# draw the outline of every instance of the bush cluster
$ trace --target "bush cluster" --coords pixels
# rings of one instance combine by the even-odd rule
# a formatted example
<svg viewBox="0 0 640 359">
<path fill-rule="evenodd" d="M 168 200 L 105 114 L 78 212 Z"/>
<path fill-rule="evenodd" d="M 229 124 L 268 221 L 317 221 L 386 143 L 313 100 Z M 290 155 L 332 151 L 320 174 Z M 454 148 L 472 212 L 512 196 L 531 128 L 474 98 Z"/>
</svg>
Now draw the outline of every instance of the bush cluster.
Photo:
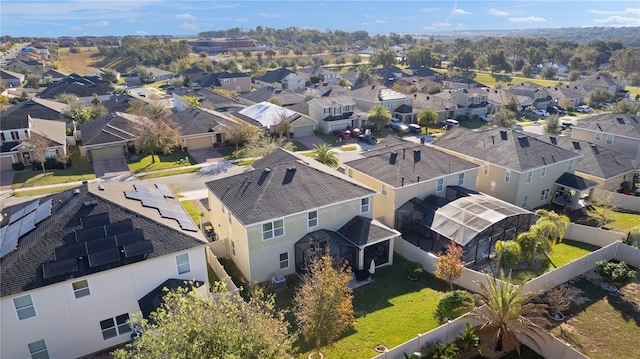
<svg viewBox="0 0 640 359">
<path fill-rule="evenodd" d="M 65 164 L 53 158 L 48 158 L 44 163 L 45 169 L 65 169 Z M 42 163 L 38 161 L 33 161 L 32 166 L 33 170 L 42 170 Z M 71 160 L 69 160 L 66 165 L 68 167 L 72 166 L 71 165 Z"/>
</svg>

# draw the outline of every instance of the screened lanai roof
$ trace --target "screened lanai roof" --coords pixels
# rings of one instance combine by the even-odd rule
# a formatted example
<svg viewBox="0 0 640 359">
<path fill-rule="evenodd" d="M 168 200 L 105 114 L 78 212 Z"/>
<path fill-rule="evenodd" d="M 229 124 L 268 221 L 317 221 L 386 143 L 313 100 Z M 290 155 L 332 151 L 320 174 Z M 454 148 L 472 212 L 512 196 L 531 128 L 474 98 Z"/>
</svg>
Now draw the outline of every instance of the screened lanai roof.
<svg viewBox="0 0 640 359">
<path fill-rule="evenodd" d="M 464 196 L 444 204 L 442 198 L 433 196 L 427 197 L 417 209 L 424 213 L 424 218 L 420 223 L 430 228 L 434 231 L 464 246 L 472 240 L 480 233 L 492 225 L 512 216 L 532 214 L 527 210 L 490 196 L 481 193 L 460 188 L 456 191 Z"/>
</svg>

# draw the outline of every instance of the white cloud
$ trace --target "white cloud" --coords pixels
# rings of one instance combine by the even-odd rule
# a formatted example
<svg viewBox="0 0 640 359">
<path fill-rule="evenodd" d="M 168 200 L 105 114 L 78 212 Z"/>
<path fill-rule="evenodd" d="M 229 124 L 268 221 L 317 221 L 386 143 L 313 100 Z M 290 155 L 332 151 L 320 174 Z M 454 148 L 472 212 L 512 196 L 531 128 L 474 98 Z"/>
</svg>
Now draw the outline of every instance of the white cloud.
<svg viewBox="0 0 640 359">
<path fill-rule="evenodd" d="M 462 9 L 457 8 L 452 11 L 453 16 L 454 15 L 469 15 L 472 13 L 467 11 L 466 11 Z"/>
<path fill-rule="evenodd" d="M 595 14 L 613 15 L 620 14 L 636 14 L 640 15 L 640 8 L 626 8 L 626 9 L 618 11 L 614 10 L 602 10 L 590 9 L 589 12 Z"/>
<path fill-rule="evenodd" d="M 195 20 L 195 18 L 193 15 L 186 13 L 182 14 L 178 14 L 173 16 L 173 18 L 180 20 Z"/>
<path fill-rule="evenodd" d="M 198 26 L 192 23 L 183 23 L 178 26 L 180 29 L 189 30 L 194 30 L 198 28 Z"/>
<path fill-rule="evenodd" d="M 388 22 L 384 20 L 383 20 L 375 20 L 375 23 L 379 24 L 383 24 Z"/>
<path fill-rule="evenodd" d="M 369 26 L 369 23 L 365 22 L 361 23 L 361 26 Z"/>
<path fill-rule="evenodd" d="M 461 30 L 465 28 L 465 25 L 461 23 L 457 23 L 455 29 L 457 30 Z"/>
<path fill-rule="evenodd" d="M 594 20 L 594 23 L 605 24 L 612 26 L 640 26 L 640 20 L 637 18 L 618 16 L 610 16 L 605 19 L 598 19 Z"/>
<path fill-rule="evenodd" d="M 450 27 L 451 25 L 450 23 L 446 22 L 435 22 L 437 23 L 432 23 L 432 26 L 435 27 Z"/>
<path fill-rule="evenodd" d="M 539 23 L 546 22 L 546 20 L 545 19 L 541 17 L 529 16 L 530 17 L 510 18 L 509 17 L 509 21 L 513 23 Z"/>
<path fill-rule="evenodd" d="M 105 21 L 98 21 L 93 23 L 87 24 L 84 26 L 91 27 L 107 27 L 109 26 L 109 22 Z"/>
<path fill-rule="evenodd" d="M 76 26 L 69 28 L 70 30 L 75 31 L 81 31 L 82 29 L 82 27 L 80 26 Z"/>
<path fill-rule="evenodd" d="M 493 8 L 492 8 L 488 10 L 488 12 L 490 15 L 499 16 L 508 16 L 510 15 L 508 12 L 501 10 Z"/>
<path fill-rule="evenodd" d="M 256 15 L 261 17 L 274 18 L 282 18 L 283 16 L 282 14 L 278 14 L 264 13 L 257 13 Z"/>
</svg>

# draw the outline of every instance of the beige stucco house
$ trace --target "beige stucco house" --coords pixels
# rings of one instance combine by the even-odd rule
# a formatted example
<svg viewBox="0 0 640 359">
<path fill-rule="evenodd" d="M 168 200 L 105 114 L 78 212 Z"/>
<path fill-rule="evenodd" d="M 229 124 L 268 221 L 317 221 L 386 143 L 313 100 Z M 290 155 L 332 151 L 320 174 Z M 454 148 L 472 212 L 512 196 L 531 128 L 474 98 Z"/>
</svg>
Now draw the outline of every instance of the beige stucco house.
<svg viewBox="0 0 640 359">
<path fill-rule="evenodd" d="M 228 126 L 237 125 L 237 123 L 229 118 L 226 114 L 198 107 L 194 107 L 180 112 L 173 113 L 170 117 L 179 127 L 179 144 L 183 149 L 191 150 L 217 146 L 224 144 L 225 138 L 225 133 Z"/>
<path fill-rule="evenodd" d="M 624 154 L 635 159 L 640 159 L 640 118 L 632 114 L 623 114 L 603 113 L 578 122 L 572 129 L 571 137 L 575 139 L 590 142 L 598 145 Z"/>
</svg>

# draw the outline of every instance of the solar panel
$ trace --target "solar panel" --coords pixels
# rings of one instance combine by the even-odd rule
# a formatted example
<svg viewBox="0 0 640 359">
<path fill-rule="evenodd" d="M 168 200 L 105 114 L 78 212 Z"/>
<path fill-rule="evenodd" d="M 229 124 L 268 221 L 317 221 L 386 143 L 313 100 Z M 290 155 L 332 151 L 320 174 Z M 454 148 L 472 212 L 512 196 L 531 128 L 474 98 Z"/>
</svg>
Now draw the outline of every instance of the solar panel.
<svg viewBox="0 0 640 359">
<path fill-rule="evenodd" d="M 164 184 L 160 184 L 156 183 L 155 185 L 164 197 L 171 198 L 175 198 L 174 194 L 168 186 Z"/>
<path fill-rule="evenodd" d="M 50 216 L 51 215 L 52 203 L 52 199 L 49 199 L 49 200 L 39 206 L 38 207 L 36 211 L 36 217 L 35 224 L 39 223 Z"/>
<path fill-rule="evenodd" d="M 25 215 L 20 222 L 21 223 L 19 237 L 21 237 L 30 231 L 34 229 L 35 229 L 35 224 L 36 214 L 35 210 L 30 213 Z"/>
<path fill-rule="evenodd" d="M 112 223 L 105 226 L 106 231 L 107 235 L 117 235 L 122 233 L 129 232 L 133 230 L 133 224 L 131 219 L 126 219 L 121 221 Z"/>
<path fill-rule="evenodd" d="M 77 259 L 78 257 L 85 256 L 87 252 L 86 246 L 84 242 L 78 243 L 70 245 L 59 247 L 54 249 L 54 255 L 56 260 L 70 259 L 71 258 Z"/>
<path fill-rule="evenodd" d="M 73 258 L 71 259 L 66 259 L 66 260 L 44 263 L 42 268 L 43 270 L 43 278 L 47 279 L 76 272 L 78 269 L 77 259 Z"/>
<path fill-rule="evenodd" d="M 100 227 L 88 228 L 90 229 L 77 230 L 75 231 L 76 241 L 77 243 L 106 237 L 107 235 L 105 231 L 105 226 L 98 226 Z"/>
<path fill-rule="evenodd" d="M 180 220 L 189 220 L 189 216 L 183 211 L 182 210 L 176 211 L 174 210 L 160 209 L 161 216 L 165 218 L 170 218 Z"/>
<path fill-rule="evenodd" d="M 144 240 L 144 235 L 142 230 L 135 230 L 133 231 L 124 233 L 116 235 L 116 243 L 118 247 L 122 247 L 132 243 L 138 242 Z"/>
<path fill-rule="evenodd" d="M 179 223 L 181 228 L 184 230 L 196 232 L 198 231 L 198 229 L 193 222 L 189 219 L 190 220 L 178 220 Z"/>
<path fill-rule="evenodd" d="M 125 258 L 129 258 L 150 253 L 154 250 L 152 242 L 148 240 L 144 240 L 146 241 L 137 242 L 129 244 L 124 246 L 124 250 Z"/>
<path fill-rule="evenodd" d="M 162 195 L 162 193 L 158 189 L 151 187 L 149 187 L 142 185 L 135 184 L 134 187 L 138 193 L 139 192 L 146 193 L 156 195 Z"/>
<path fill-rule="evenodd" d="M 20 228 L 21 222 L 17 222 L 8 226 L 2 246 L 0 250 L 0 257 L 3 257 L 17 248 L 18 238 L 19 238 Z"/>
<path fill-rule="evenodd" d="M 156 209 L 167 208 L 168 202 L 167 204 L 164 200 L 162 201 L 146 199 L 143 199 L 142 201 L 142 205 L 145 207 L 158 208 Z"/>
<path fill-rule="evenodd" d="M 134 191 L 124 191 L 125 197 L 129 199 L 141 200 L 140 199 L 138 195 L 138 192 Z"/>
<path fill-rule="evenodd" d="M 10 217 L 9 224 L 13 223 L 19 220 L 25 216 L 26 215 L 34 211 L 38 206 L 39 201 L 37 200 L 35 201 L 30 203 L 25 207 L 13 213 Z"/>
<path fill-rule="evenodd" d="M 86 248 L 88 254 L 94 253 L 106 250 L 112 248 L 117 248 L 116 241 L 114 236 L 110 236 L 108 237 L 85 242 Z"/>
<path fill-rule="evenodd" d="M 88 256 L 89 268 L 95 268 L 104 265 L 120 261 L 120 252 L 119 248 L 112 248 L 94 253 L 89 254 Z"/>
<path fill-rule="evenodd" d="M 24 211 L 25 215 L 32 212 L 38 208 L 39 202 L 37 199 L 36 201 L 32 202 L 26 207 L 25 207 Z"/>
<path fill-rule="evenodd" d="M 18 211 L 13 213 L 10 217 L 9 224 L 13 223 L 21 219 L 24 215 L 25 209 L 24 211 L 24 208 L 19 210 Z"/>
<path fill-rule="evenodd" d="M 0 228 L 0 248 L 2 247 L 2 243 L 4 242 L 6 235 L 8 227 L 9 226 L 5 226 Z"/>
<path fill-rule="evenodd" d="M 151 193 L 145 192 L 138 192 L 138 196 L 139 200 L 152 200 L 165 202 L 165 197 L 158 193 L 158 194 Z"/>
<path fill-rule="evenodd" d="M 102 213 L 80 218 L 83 229 L 93 228 L 94 227 L 108 225 L 110 222 L 109 215 L 108 211 L 103 213 Z"/>
</svg>

